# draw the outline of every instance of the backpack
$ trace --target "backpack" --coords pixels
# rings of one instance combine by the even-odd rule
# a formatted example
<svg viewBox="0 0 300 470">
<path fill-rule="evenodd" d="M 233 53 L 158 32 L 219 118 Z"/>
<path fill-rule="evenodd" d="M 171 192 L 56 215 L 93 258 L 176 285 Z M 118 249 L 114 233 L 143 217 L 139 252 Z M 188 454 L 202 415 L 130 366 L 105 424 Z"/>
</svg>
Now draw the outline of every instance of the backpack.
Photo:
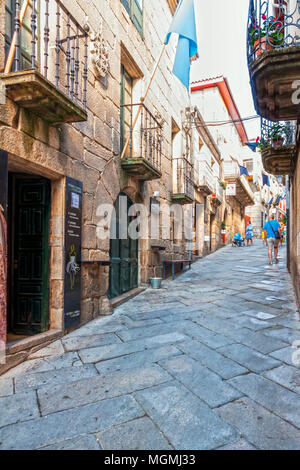
<svg viewBox="0 0 300 470">
<path fill-rule="evenodd" d="M 275 236 L 276 241 L 277 240 L 280 240 L 281 238 L 281 236 L 278 230 L 274 230 L 273 226 L 270 220 L 269 223 L 273 232 Z"/>
</svg>

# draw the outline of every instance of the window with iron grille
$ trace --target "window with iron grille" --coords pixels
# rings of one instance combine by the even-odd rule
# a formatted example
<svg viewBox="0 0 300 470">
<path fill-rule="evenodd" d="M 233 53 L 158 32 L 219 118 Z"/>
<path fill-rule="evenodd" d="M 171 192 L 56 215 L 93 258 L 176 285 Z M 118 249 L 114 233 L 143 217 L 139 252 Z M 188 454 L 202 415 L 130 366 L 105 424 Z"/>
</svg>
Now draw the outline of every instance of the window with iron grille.
<svg viewBox="0 0 300 470">
<path fill-rule="evenodd" d="M 129 14 L 136 28 L 142 37 L 143 35 L 143 0 L 121 0 L 121 4 L 122 3 Z"/>
</svg>

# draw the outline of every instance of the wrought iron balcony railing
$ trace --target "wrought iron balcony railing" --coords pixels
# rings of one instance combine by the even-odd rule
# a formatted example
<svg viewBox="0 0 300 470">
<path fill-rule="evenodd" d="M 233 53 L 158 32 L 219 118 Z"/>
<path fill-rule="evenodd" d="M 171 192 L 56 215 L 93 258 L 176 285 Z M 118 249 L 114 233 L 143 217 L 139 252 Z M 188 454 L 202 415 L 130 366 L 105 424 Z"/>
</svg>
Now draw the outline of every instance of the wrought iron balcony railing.
<svg viewBox="0 0 300 470">
<path fill-rule="evenodd" d="M 138 104 L 121 105 L 121 144 L 122 150 L 127 140 L 129 140 L 126 151 L 121 163 L 123 168 L 138 179 L 143 180 L 149 180 L 161 178 L 161 165 L 163 146 L 163 122 L 160 115 L 153 115 L 143 103 L 136 103 Z M 133 129 L 134 120 L 139 107 L 141 107 L 141 111 L 135 128 Z"/>
<path fill-rule="evenodd" d="M 300 0 L 250 0 L 248 24 L 248 35 L 247 39 L 248 53 L 248 60 L 250 64 L 263 52 L 267 50 L 299 46 L 300 44 Z"/>
<path fill-rule="evenodd" d="M 296 146 L 296 135 L 297 129 L 296 122 L 290 121 L 285 121 L 273 122 L 263 118 L 261 118 L 261 133 L 260 146 L 262 155 L 262 159 L 265 170 L 275 175 L 284 175 L 292 173 L 293 162 Z"/>
<path fill-rule="evenodd" d="M 67 98 L 66 102 L 59 104 L 69 113 L 63 122 L 82 120 L 86 117 L 85 113 L 74 117 L 74 109 L 80 108 L 85 112 L 87 104 L 88 50 L 88 33 L 87 28 L 80 25 L 60 0 L 39 0 L 23 1 L 15 0 L 15 17 L 6 18 L 6 63 L 5 70 L 1 77 L 13 99 L 22 105 L 30 107 L 47 120 L 47 106 L 45 102 L 47 97 L 49 106 L 57 107 L 58 91 Z M 33 97 L 28 105 L 28 91 L 43 102 L 42 110 L 33 103 Z M 20 95 L 15 91 L 21 91 L 22 83 L 24 93 Z M 55 121 L 55 109 L 52 109 L 54 123 Z M 28 83 L 26 88 L 24 82 Z"/>
<path fill-rule="evenodd" d="M 193 164 L 184 157 L 179 158 L 173 158 L 173 188 L 172 199 L 178 202 L 183 204 L 192 202 L 194 199 L 194 169 Z"/>
<path fill-rule="evenodd" d="M 268 120 L 264 118 L 261 118 L 261 135 L 260 146 L 262 150 L 268 147 L 272 147 L 277 149 L 283 147 L 295 146 L 296 140 L 296 129 L 297 131 L 296 123 L 291 121 L 285 121 L 273 122 Z"/>
<path fill-rule="evenodd" d="M 245 174 L 241 174 L 241 168 L 238 162 L 234 160 L 230 161 L 223 161 L 223 167 L 224 177 L 227 184 L 234 184 L 236 189 L 236 198 L 241 204 L 245 206 L 252 205 L 254 202 L 254 194 L 251 188 L 247 178 Z"/>
</svg>

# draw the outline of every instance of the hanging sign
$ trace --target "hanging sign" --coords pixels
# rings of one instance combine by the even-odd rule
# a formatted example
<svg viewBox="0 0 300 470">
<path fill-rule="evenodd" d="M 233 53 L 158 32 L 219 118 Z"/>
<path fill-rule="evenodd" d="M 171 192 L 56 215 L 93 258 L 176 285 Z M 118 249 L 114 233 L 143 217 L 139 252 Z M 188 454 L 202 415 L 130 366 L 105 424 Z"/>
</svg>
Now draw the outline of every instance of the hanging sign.
<svg viewBox="0 0 300 470">
<path fill-rule="evenodd" d="M 0 364 L 5 363 L 6 341 L 6 332 L 7 328 L 6 326 L 7 304 L 7 202 L 8 180 L 8 153 L 0 149 Z"/>
<path fill-rule="evenodd" d="M 230 184 L 227 184 L 226 187 L 226 196 L 236 196 L 236 184 L 234 183 Z"/>
<path fill-rule="evenodd" d="M 65 272 L 64 305 L 64 325 L 66 329 L 76 326 L 80 324 L 81 306 L 81 250 L 82 228 L 82 195 L 83 191 L 82 182 L 66 177 L 66 184 L 65 217 Z"/>
</svg>

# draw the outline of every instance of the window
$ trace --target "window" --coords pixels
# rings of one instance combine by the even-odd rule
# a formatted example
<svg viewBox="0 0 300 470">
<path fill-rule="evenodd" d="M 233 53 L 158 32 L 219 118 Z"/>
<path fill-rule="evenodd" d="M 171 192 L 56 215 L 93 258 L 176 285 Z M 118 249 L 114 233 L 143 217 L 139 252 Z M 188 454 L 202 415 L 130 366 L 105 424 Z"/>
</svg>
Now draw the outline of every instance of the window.
<svg viewBox="0 0 300 470">
<path fill-rule="evenodd" d="M 121 1 L 131 18 L 134 24 L 141 36 L 143 36 L 143 0 L 121 0 Z"/>
<path fill-rule="evenodd" d="M 132 100 L 133 80 L 122 64 L 121 73 L 121 150 L 123 149 L 125 144 L 126 140 L 130 134 L 130 131 L 132 123 L 132 106 L 125 107 L 124 105 L 132 105 Z M 128 156 L 130 149 L 129 145 L 125 156 Z"/>
<path fill-rule="evenodd" d="M 32 40 L 31 20 L 32 10 L 32 2 L 30 1 L 26 11 L 21 31 L 21 59 L 20 68 L 23 69 L 31 68 Z M 16 9 L 15 0 L 6 0 L 5 5 L 5 51 L 7 56 L 10 48 L 11 42 L 13 36 L 15 25 L 15 21 Z M 38 44 L 38 36 L 36 36 L 36 44 Z M 35 2 L 37 6 L 40 2 Z M 37 22 L 37 31 L 39 27 Z M 21 6 L 23 2 L 22 0 Z M 36 56 L 37 58 L 37 51 Z"/>
</svg>

